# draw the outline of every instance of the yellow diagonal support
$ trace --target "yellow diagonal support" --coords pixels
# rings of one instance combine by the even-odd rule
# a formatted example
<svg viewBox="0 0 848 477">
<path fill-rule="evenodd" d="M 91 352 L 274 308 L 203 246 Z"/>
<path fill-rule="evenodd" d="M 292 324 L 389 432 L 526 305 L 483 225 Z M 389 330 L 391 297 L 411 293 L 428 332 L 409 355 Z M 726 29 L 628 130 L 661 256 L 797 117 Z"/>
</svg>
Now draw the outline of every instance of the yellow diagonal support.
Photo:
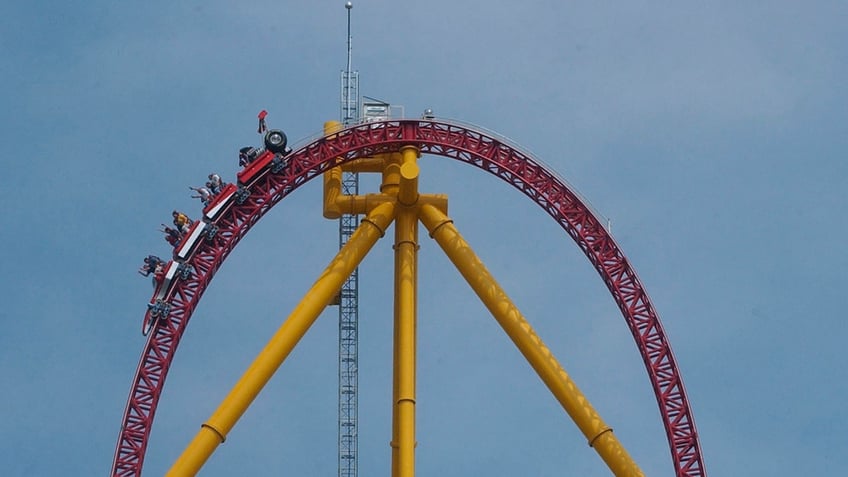
<svg viewBox="0 0 848 477">
<path fill-rule="evenodd" d="M 517 347 L 586 437 L 589 443 L 598 453 L 614 474 L 619 477 L 632 477 L 643 476 L 642 472 L 598 414 L 519 311 L 456 229 L 450 219 L 436 208 L 425 204 L 420 210 L 420 218 L 430 233 Z"/>
<path fill-rule="evenodd" d="M 344 282 L 370 250 L 394 219 L 396 211 L 394 203 L 388 202 L 378 206 L 366 217 L 347 243 L 338 253 L 330 264 L 257 357 L 208 421 L 202 425 L 198 433 L 166 475 L 175 477 L 194 476 L 227 435 L 261 390 L 327 305 L 338 292 Z"/>
</svg>

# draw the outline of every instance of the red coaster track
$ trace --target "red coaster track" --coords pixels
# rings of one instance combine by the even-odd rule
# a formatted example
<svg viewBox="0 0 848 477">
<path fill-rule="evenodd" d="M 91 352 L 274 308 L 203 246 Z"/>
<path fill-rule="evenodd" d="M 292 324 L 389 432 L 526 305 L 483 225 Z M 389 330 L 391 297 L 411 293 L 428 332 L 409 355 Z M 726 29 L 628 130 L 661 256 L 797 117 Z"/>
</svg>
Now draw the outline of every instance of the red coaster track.
<svg viewBox="0 0 848 477">
<path fill-rule="evenodd" d="M 139 476 L 157 406 L 171 362 L 194 309 L 220 266 L 239 241 L 273 206 L 298 187 L 335 166 L 354 159 L 395 151 L 406 145 L 416 146 L 422 154 L 439 155 L 468 163 L 499 177 L 524 193 L 549 213 L 581 249 L 600 275 L 618 305 L 639 349 L 655 394 L 668 439 L 676 476 L 706 476 L 694 421 L 675 359 L 659 318 L 635 272 L 613 239 L 575 192 L 531 156 L 512 145 L 504 138 L 461 124 L 435 120 L 393 120 L 357 125 L 317 140 L 288 154 L 288 166 L 278 173 L 266 170 L 249 186 L 249 194 L 242 204 L 235 203 L 214 222 L 217 230 L 211 240 L 205 240 L 185 262 L 192 266 L 191 276 L 177 281 L 167 318 L 157 320 L 143 349 L 125 410 L 112 468 L 112 476 Z"/>
</svg>

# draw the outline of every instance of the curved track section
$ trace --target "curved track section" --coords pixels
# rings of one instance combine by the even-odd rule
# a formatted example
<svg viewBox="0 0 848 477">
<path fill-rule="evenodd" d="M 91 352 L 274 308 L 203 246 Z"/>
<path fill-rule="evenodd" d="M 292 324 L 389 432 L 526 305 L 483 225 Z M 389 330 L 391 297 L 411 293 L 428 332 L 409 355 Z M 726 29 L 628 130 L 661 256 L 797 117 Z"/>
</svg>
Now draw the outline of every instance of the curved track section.
<svg viewBox="0 0 848 477">
<path fill-rule="evenodd" d="M 414 145 L 423 154 L 439 155 L 468 163 L 497 176 L 521 191 L 549 213 L 582 250 L 606 284 L 630 329 L 646 367 L 666 430 L 676 476 L 706 476 L 698 436 L 679 371 L 669 343 L 654 307 L 632 267 L 613 239 L 576 193 L 529 154 L 512 145 L 504 138 L 461 124 L 435 120 L 393 120 L 357 125 L 317 140 L 288 154 L 288 167 L 276 174 L 267 169 L 251 183 L 248 197 L 240 204 L 235 204 L 216 220 L 217 232 L 210 240 L 205 240 L 186 262 L 192 266 L 191 276 L 176 282 L 167 318 L 158 320 L 148 336 L 131 388 L 114 457 L 112 476 L 139 476 L 155 412 L 172 359 L 191 316 L 206 288 L 228 255 L 256 222 L 276 204 L 295 189 L 331 168 L 348 161 L 381 153 L 398 151 L 404 145 Z"/>
</svg>

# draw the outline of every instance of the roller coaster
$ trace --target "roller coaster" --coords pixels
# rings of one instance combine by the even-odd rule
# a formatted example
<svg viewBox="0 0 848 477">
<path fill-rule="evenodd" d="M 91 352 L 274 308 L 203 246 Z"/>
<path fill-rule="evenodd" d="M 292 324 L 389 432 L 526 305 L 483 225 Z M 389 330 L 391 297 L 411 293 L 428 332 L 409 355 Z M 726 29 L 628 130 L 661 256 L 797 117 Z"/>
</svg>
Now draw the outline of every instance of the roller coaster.
<svg viewBox="0 0 848 477">
<path fill-rule="evenodd" d="M 395 284 L 395 386 L 393 399 L 392 476 L 414 476 L 415 276 L 418 221 L 422 223 L 497 320 L 612 472 L 618 476 L 643 475 L 626 451 L 465 242 L 446 214 L 447 196 L 419 193 L 417 158 L 424 154 L 441 156 L 471 165 L 503 180 L 539 205 L 574 241 L 603 280 L 631 332 L 652 385 L 668 441 L 674 476 L 706 476 L 700 443 L 680 372 L 658 314 L 630 263 L 603 224 L 576 191 L 533 156 L 500 135 L 461 122 L 438 119 L 429 114 L 421 119 L 393 119 L 356 123 L 346 127 L 334 122 L 326 123 L 324 134 L 291 149 L 282 130 L 267 130 L 262 148 L 244 148 L 236 183 L 227 184 L 204 206 L 201 219 L 193 222 L 174 249 L 172 258 L 156 276 L 154 291 L 141 324 L 146 339 L 132 383 L 113 460 L 112 476 L 140 476 L 158 402 L 171 364 L 193 312 L 216 273 L 235 246 L 268 211 L 301 186 L 321 175 L 324 181 L 324 216 L 335 219 L 342 213 L 365 215 L 361 225 L 301 302 L 174 465 L 169 475 L 195 475 L 322 310 L 333 301 L 343 282 L 391 224 L 395 225 L 396 269 Z M 381 172 L 383 179 L 380 193 L 341 197 L 339 179 L 342 171 Z"/>
<path fill-rule="evenodd" d="M 237 184 L 227 183 L 202 210 L 202 220 L 194 221 L 180 239 L 174 248 L 173 259 L 163 266 L 160 272 L 154 275 L 155 292 L 148 307 L 143 324 L 142 334 L 146 336 L 158 320 L 167 318 L 171 308 L 170 302 L 179 288 L 179 283 L 190 278 L 192 270 L 192 258 L 203 242 L 212 243 L 219 228 L 217 224 L 218 220 L 229 211 L 233 204 L 243 204 L 249 195 L 252 186 L 266 172 L 276 174 L 283 170 L 288 162 L 284 156 L 292 151 L 287 147 L 287 137 L 281 130 L 267 130 L 264 138 L 265 148 L 256 149 L 251 147 L 243 148 L 240 152 L 240 162 L 244 167 L 237 175 Z"/>
</svg>

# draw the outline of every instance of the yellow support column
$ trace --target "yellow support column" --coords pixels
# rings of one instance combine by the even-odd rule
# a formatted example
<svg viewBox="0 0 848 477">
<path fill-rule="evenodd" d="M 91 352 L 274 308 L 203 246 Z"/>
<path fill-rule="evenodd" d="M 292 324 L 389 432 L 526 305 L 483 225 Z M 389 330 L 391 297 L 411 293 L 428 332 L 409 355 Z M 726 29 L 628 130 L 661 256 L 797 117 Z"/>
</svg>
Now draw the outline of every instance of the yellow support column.
<svg viewBox="0 0 848 477">
<path fill-rule="evenodd" d="M 323 214 L 325 218 L 332 219 L 338 219 L 343 213 L 337 202 L 338 198 L 342 195 L 342 168 L 338 166 L 330 169 L 323 175 Z M 324 125 L 324 135 L 328 136 L 341 130 L 343 126 L 339 121 L 327 121 Z"/>
<path fill-rule="evenodd" d="M 383 159 L 384 163 L 382 171 L 382 179 L 380 187 L 380 193 L 396 196 L 398 192 L 400 179 L 400 173 L 401 153 L 387 153 L 377 156 Z"/>
<path fill-rule="evenodd" d="M 588 440 L 590 446 L 594 448 L 614 474 L 619 477 L 635 477 L 644 475 L 614 435 L 611 428 L 606 425 L 579 389 L 491 275 L 458 232 L 448 217 L 433 206 L 423 205 L 420 210 L 420 218 L 433 237 L 518 348 Z"/>
<path fill-rule="evenodd" d="M 208 421 L 202 425 L 199 432 L 170 469 L 168 476 L 194 476 L 219 445 L 224 442 L 227 435 L 261 390 L 341 287 L 344 281 L 358 265 L 394 219 L 396 211 L 394 203 L 384 203 L 377 207 L 369 214 L 330 264 L 250 366 Z"/>
<path fill-rule="evenodd" d="M 418 188 L 419 168 L 416 161 L 418 157 L 418 149 L 412 146 L 406 146 L 401 149 L 401 159 L 399 175 L 398 200 L 400 204 L 409 206 L 417 203 L 419 197 Z"/>
<path fill-rule="evenodd" d="M 415 427 L 416 383 L 416 336 L 417 320 L 416 315 L 417 263 L 417 215 L 415 210 L 410 208 L 399 212 L 395 225 L 396 229 L 395 258 L 395 336 L 394 353 L 396 362 L 394 379 L 396 392 L 395 403 L 396 410 L 393 414 L 397 422 L 392 427 L 397 430 L 394 439 L 396 446 L 393 450 L 395 477 L 413 477 L 415 466 Z"/>
<path fill-rule="evenodd" d="M 415 162 L 419 153 L 415 147 L 406 147 L 401 150 L 401 163 L 398 168 L 398 197 L 400 209 L 395 224 L 395 303 L 394 358 L 392 462 L 392 477 L 413 477 L 415 469 L 416 384 L 417 324 L 417 253 L 418 226 L 417 209 L 414 205 L 418 198 L 418 168 Z"/>
</svg>

